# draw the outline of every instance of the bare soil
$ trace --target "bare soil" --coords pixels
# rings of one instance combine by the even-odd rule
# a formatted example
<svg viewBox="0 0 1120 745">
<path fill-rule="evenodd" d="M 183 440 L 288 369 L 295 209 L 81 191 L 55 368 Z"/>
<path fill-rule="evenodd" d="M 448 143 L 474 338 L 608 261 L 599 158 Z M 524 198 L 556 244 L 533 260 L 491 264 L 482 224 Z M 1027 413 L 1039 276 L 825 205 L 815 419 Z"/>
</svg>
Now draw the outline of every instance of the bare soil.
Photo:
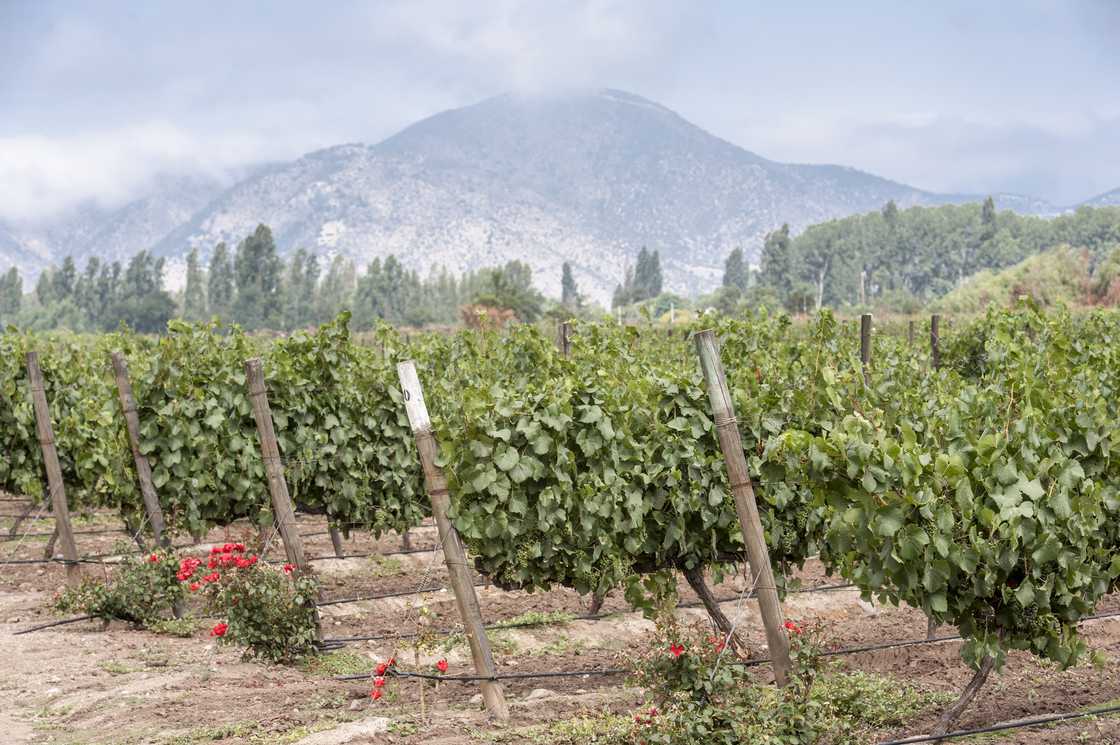
<svg viewBox="0 0 1120 745">
<path fill-rule="evenodd" d="M 606 710 L 624 713 L 642 704 L 642 693 L 618 674 L 506 681 L 513 721 L 504 733 L 488 725 L 476 699 L 476 683 L 447 682 L 438 686 L 394 679 L 384 700 L 371 702 L 368 681 L 337 682 L 325 665 L 276 666 L 242 661 L 238 649 L 214 643 L 205 620 L 191 639 L 159 635 L 118 623 L 80 622 L 15 637 L 13 632 L 52 620 L 50 599 L 65 583 L 65 568 L 56 564 L 0 564 L 0 696 L 0 742 L 48 744 L 192 745 L 198 743 L 295 743 L 318 732 L 308 743 L 438 743 L 533 742 L 529 728 Z M 400 536 L 350 536 L 343 547 L 358 558 L 335 559 L 322 517 L 299 516 L 300 530 L 323 584 L 324 600 L 423 590 L 430 592 L 327 606 L 322 611 L 325 638 L 407 635 L 416 632 L 422 603 L 433 612 L 433 628 L 453 631 L 460 626 L 439 551 L 400 554 Z M 1012 654 L 1004 671 L 994 676 L 959 723 L 963 728 L 1120 702 L 1120 618 L 1085 623 L 1083 632 L 1098 661 L 1063 671 L 1026 653 Z M 653 628 L 615 593 L 604 604 L 601 618 L 491 632 L 491 638 L 501 672 L 601 670 L 628 666 L 627 656 Z M 852 589 L 789 594 L 784 607 L 791 618 L 823 623 L 833 648 L 925 637 L 927 621 L 918 610 L 868 604 Z M 928 691 L 959 692 L 972 673 L 959 658 L 959 642 L 864 652 L 838 658 L 845 667 L 891 676 Z M 350 642 L 344 649 L 368 659 L 331 657 L 348 663 L 344 672 L 362 672 L 390 656 L 426 667 L 445 656 L 452 674 L 471 674 L 469 653 L 461 638 L 416 658 L 408 638 Z M 488 624 L 513 619 L 527 612 L 587 614 L 587 599 L 563 589 L 545 593 L 507 592 L 483 584 L 480 577 L 479 598 Z M 984 743 L 1120 743 L 1120 718 L 1104 718 L 985 736 Z M 757 604 L 742 598 L 744 578 L 732 576 L 712 588 L 756 655 L 766 656 Z M 136 549 L 125 533 L 79 533 L 76 540 L 84 557 Z M 0 558 L 40 559 L 48 537 L 33 536 L 0 543 Z M 939 712 L 926 711 L 878 740 L 930 731 Z M 798 575 L 807 588 L 839 583 L 812 560 Z M 253 539 L 255 530 L 235 527 L 213 531 L 203 543 Z M 110 514 L 82 517 L 74 527 L 81 532 L 121 526 Z M 439 540 L 432 526 L 410 532 L 412 549 L 435 549 Z M 20 510 L 18 501 L 0 501 L 0 537 Z M 388 733 L 344 736 L 344 724 L 370 724 L 370 733 L 387 724 Z M 50 533 L 50 519 L 26 522 L 22 531 Z M 112 571 L 110 563 L 83 565 L 83 572 L 94 575 Z M 685 607 L 679 613 L 697 621 L 707 617 L 701 607 Z M 678 584 L 683 605 L 697 599 L 682 578 Z M 1098 610 L 1120 609 L 1120 597 L 1109 597 Z M 282 550 L 274 542 L 267 558 L 283 562 Z"/>
</svg>

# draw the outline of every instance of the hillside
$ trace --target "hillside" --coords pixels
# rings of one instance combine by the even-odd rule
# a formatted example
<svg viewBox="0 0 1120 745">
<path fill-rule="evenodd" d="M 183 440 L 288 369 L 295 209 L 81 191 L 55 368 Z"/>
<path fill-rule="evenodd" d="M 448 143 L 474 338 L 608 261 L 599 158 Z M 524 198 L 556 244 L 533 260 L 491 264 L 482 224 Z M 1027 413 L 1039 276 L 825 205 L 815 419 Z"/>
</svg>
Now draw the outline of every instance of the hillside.
<svg viewBox="0 0 1120 745">
<path fill-rule="evenodd" d="M 875 210 L 892 198 L 900 207 L 970 201 L 972 196 L 933 194 L 847 167 L 776 163 L 716 137 L 657 103 L 621 91 L 603 90 L 558 96 L 504 95 L 429 117 L 376 145 L 340 145 L 259 169 L 228 189 L 210 179 L 166 178 L 145 197 L 117 210 L 84 209 L 43 224 L 11 226 L 16 247 L 0 245 L 0 268 L 13 261 L 33 271 L 70 253 L 82 264 L 88 255 L 114 260 L 148 247 L 174 260 L 197 246 L 205 258 L 217 242 L 236 243 L 262 222 L 271 226 L 282 254 L 303 246 L 324 255 L 344 254 L 360 266 L 391 253 L 422 273 L 441 265 L 456 273 L 517 258 L 531 264 L 536 283 L 549 294 L 558 295 L 561 262 L 571 261 L 584 292 L 604 302 L 642 245 L 661 251 L 667 289 L 688 294 L 709 290 L 720 279 L 724 257 L 739 246 L 756 261 L 764 234 L 787 221 L 795 231 L 830 218 Z M 1001 194 L 996 203 L 1031 213 L 1053 209 L 1030 197 Z"/>
</svg>

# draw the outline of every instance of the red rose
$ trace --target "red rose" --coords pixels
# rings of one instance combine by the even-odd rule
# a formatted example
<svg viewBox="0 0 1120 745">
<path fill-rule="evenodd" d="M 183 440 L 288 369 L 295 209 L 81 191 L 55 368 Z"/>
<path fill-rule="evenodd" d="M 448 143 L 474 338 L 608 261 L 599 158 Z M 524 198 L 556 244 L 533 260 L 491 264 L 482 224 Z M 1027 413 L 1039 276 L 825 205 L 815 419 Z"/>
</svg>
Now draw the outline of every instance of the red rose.
<svg viewBox="0 0 1120 745">
<path fill-rule="evenodd" d="M 381 699 L 383 695 L 383 692 L 379 687 L 371 692 L 371 697 L 374 701 Z"/>
<path fill-rule="evenodd" d="M 221 553 L 226 554 L 233 552 L 234 548 L 234 544 L 230 543 L 227 543 L 222 546 Z"/>
<path fill-rule="evenodd" d="M 446 659 L 441 659 L 436 663 L 436 667 L 440 673 L 445 673 L 448 669 L 448 664 Z"/>
<path fill-rule="evenodd" d="M 228 629 L 228 623 L 220 622 L 211 629 L 210 635 L 212 637 L 223 637 L 226 633 Z"/>
<path fill-rule="evenodd" d="M 288 563 L 283 564 L 283 572 L 286 574 L 291 574 L 296 568 L 294 564 Z"/>
<path fill-rule="evenodd" d="M 201 578 L 206 582 L 215 582 L 219 580 L 221 575 L 217 572 L 213 572 Z"/>
<path fill-rule="evenodd" d="M 803 630 L 799 625 L 791 621 L 787 620 L 784 624 L 784 628 L 789 631 L 795 634 L 801 634 Z"/>
<path fill-rule="evenodd" d="M 158 554 L 154 553 L 150 555 L 148 560 L 152 563 L 156 563 L 160 560 Z"/>
<path fill-rule="evenodd" d="M 672 654 L 674 658 L 679 658 L 684 651 L 685 651 L 685 647 L 683 645 L 675 644 L 671 644 L 669 648 L 670 653 Z"/>
<path fill-rule="evenodd" d="M 245 552 L 245 545 L 241 543 L 234 543 L 233 546 L 233 552 Z"/>
<path fill-rule="evenodd" d="M 383 676 L 388 669 L 389 665 L 388 663 L 380 663 L 376 669 L 376 676 Z"/>
<path fill-rule="evenodd" d="M 189 588 L 192 592 L 196 591 L 200 588 L 200 584 L 196 582 L 190 584 Z"/>
<path fill-rule="evenodd" d="M 384 687 L 385 683 L 384 677 L 379 676 L 374 678 L 374 687 L 379 688 Z"/>
</svg>

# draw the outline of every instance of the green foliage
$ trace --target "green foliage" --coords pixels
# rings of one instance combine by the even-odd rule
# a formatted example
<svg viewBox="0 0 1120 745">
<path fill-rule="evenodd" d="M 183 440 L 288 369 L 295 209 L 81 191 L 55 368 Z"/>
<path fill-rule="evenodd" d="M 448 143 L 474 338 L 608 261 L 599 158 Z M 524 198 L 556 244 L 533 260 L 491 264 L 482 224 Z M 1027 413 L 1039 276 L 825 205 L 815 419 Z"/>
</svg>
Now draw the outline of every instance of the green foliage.
<svg viewBox="0 0 1120 745">
<path fill-rule="evenodd" d="M 310 652 L 317 637 L 315 602 L 318 591 L 318 584 L 312 577 L 281 571 L 255 562 L 248 566 L 222 568 L 219 578 L 206 583 L 203 590 L 208 600 L 208 609 L 212 614 L 226 618 L 225 627 L 220 624 L 210 632 L 224 643 L 244 645 L 246 657 L 278 662 L 290 663 Z"/>
<path fill-rule="evenodd" d="M 1090 276 L 1088 253 L 1076 251 L 1065 245 L 1034 256 L 1000 271 L 985 270 L 972 275 L 959 287 L 938 300 L 934 305 L 935 310 L 954 313 L 975 313 L 984 311 L 989 305 L 1008 307 L 1015 305 L 1019 298 L 1024 296 L 1043 306 L 1075 305 L 1083 301 Z"/>
<path fill-rule="evenodd" d="M 64 590 L 54 601 L 54 611 L 64 614 L 78 613 L 92 615 L 107 621 L 114 619 L 126 621 L 139 626 L 155 625 L 165 621 L 164 617 L 183 596 L 183 589 L 176 576 L 178 564 L 173 554 L 161 551 L 146 556 L 129 558 L 106 580 L 85 577 L 79 585 Z"/>
</svg>

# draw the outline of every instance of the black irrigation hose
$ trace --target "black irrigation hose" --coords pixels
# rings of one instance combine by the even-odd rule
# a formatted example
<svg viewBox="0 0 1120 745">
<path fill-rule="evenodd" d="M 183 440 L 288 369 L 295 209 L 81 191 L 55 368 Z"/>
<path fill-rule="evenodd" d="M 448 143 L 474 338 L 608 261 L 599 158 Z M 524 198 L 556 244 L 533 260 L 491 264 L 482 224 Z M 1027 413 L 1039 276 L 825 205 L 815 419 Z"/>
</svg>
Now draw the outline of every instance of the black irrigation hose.
<svg viewBox="0 0 1120 745">
<path fill-rule="evenodd" d="M 26 629 L 14 632 L 13 636 L 26 634 L 41 630 L 68 624 L 99 618 L 94 615 L 84 615 L 78 617 L 56 621 L 39 625 Z"/>
<path fill-rule="evenodd" d="M 69 565 L 70 564 L 87 564 L 100 565 L 112 563 L 88 558 L 82 558 L 75 560 L 71 560 L 63 558 L 53 558 L 49 559 L 8 559 L 0 560 L 0 565 L 28 565 L 57 563 Z"/>
<path fill-rule="evenodd" d="M 363 636 L 326 638 L 321 641 L 323 645 L 343 646 L 348 643 L 367 641 L 379 641 L 416 638 L 416 632 Z M 497 630 L 552 625 L 553 622 L 536 621 L 512 624 L 499 621 L 485 626 L 484 630 Z M 613 612 L 577 615 L 565 618 L 563 622 L 576 621 L 596 622 L 628 611 L 611 611 Z M 793 590 L 790 593 L 805 593 L 834 591 L 853 587 L 852 584 L 840 584 Z M 700 607 L 704 603 L 698 600 L 677 604 L 678 608 Z M 432 633 L 441 636 L 449 636 L 459 632 L 455 630 L 439 630 Z M 369 598 L 360 598 L 316 604 L 320 606 L 327 604 L 339 604 Z M 737 600 L 741 596 L 734 596 L 723 599 L 718 599 L 717 604 Z M 753 593 L 742 597 L 754 597 Z"/>
<path fill-rule="evenodd" d="M 450 676 L 426 673 L 398 671 L 388 671 L 385 677 L 415 678 L 433 680 L 444 682 L 468 682 L 535 679 L 576 677 L 609 676 L 627 674 L 633 671 L 628 668 L 607 668 L 595 670 L 555 671 L 497 674 L 493 676 L 463 675 L 454 675 Z M 338 681 L 365 680 L 375 676 L 371 673 L 333 677 Z"/>
<path fill-rule="evenodd" d="M 110 528 L 108 529 L 86 530 L 78 530 L 72 531 L 72 535 L 84 535 L 107 534 L 117 533 L 128 534 L 131 532 L 124 528 Z M 22 540 L 23 538 L 34 537 L 50 537 L 54 533 L 46 532 L 33 532 L 14 536 L 0 536 L 0 541 Z"/>
<path fill-rule="evenodd" d="M 878 745 L 910 745 L 916 743 L 938 742 L 942 740 L 964 737 L 975 735 L 1030 727 L 1082 718 L 1098 716 L 1107 714 L 1120 713 L 1120 704 L 1081 712 L 1073 712 L 1042 716 L 1005 722 L 983 727 L 954 731 L 941 735 L 919 735 L 903 739 L 880 742 Z"/>
<path fill-rule="evenodd" d="M 414 590 L 394 591 L 366 596 L 361 596 L 350 598 L 335 599 L 317 602 L 315 607 L 322 607 L 334 605 L 338 605 L 389 598 L 402 597 L 424 594 L 449 591 L 451 588 L 441 586 L 430 589 Z M 475 582 L 472 587 L 484 587 L 489 583 L 483 582 Z"/>
</svg>

